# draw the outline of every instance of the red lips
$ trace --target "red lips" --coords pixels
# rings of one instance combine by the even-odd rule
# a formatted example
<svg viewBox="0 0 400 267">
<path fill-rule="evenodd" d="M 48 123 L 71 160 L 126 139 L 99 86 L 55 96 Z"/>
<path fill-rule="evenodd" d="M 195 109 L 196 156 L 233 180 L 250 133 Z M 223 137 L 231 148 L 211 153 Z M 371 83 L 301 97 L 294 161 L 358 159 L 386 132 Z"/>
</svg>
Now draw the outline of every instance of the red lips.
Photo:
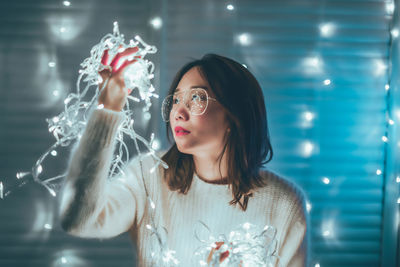
<svg viewBox="0 0 400 267">
<path fill-rule="evenodd" d="M 191 132 L 182 127 L 178 126 L 174 128 L 176 136 L 186 135 L 190 133 Z"/>
</svg>

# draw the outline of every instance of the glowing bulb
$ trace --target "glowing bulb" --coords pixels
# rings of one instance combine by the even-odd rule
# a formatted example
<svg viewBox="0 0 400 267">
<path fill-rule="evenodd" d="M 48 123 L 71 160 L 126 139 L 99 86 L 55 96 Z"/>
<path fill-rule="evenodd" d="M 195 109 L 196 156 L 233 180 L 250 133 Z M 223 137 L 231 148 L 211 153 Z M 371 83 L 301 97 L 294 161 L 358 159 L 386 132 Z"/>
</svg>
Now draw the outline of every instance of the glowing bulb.
<svg viewBox="0 0 400 267">
<path fill-rule="evenodd" d="M 3 184 L 0 180 L 0 197 L 2 200 L 4 196 L 3 191 L 4 189 Z"/>
<path fill-rule="evenodd" d="M 392 29 L 391 33 L 394 38 L 397 38 L 399 35 L 399 30 L 397 28 L 393 28 L 395 29 Z"/>
<path fill-rule="evenodd" d="M 330 179 L 328 177 L 324 177 L 323 176 L 322 181 L 324 184 L 329 184 L 330 183 Z"/>
<path fill-rule="evenodd" d="M 65 257 L 61 257 L 61 261 L 64 265 L 65 264 L 67 263 L 67 259 Z"/>
<path fill-rule="evenodd" d="M 162 19 L 160 17 L 157 17 L 153 18 L 150 22 L 150 23 L 153 27 L 155 29 L 160 29 L 162 26 Z"/>
<path fill-rule="evenodd" d="M 16 178 L 19 179 L 20 179 L 28 175 L 29 174 L 31 173 L 28 172 L 20 172 L 16 174 Z"/>
<path fill-rule="evenodd" d="M 303 117 L 308 121 L 314 120 L 312 119 L 315 117 L 314 113 L 310 112 L 306 111 L 308 112 L 304 112 L 303 115 Z"/>
<path fill-rule="evenodd" d="M 331 80 L 330 79 L 326 79 L 325 81 L 324 79 L 324 85 L 327 85 L 331 84 Z"/>
<path fill-rule="evenodd" d="M 56 150 L 52 150 L 51 153 L 52 156 L 57 156 L 57 151 Z"/>
<path fill-rule="evenodd" d="M 64 27 L 60 27 L 59 31 L 61 32 L 59 33 L 62 33 L 66 32 L 67 29 Z"/>
<path fill-rule="evenodd" d="M 386 3 L 386 9 L 387 13 L 391 15 L 392 14 L 394 13 L 395 5 L 393 1 Z"/>
<path fill-rule="evenodd" d="M 143 117 L 145 120 L 149 120 L 151 117 L 151 116 L 150 112 L 145 112 L 143 116 Z"/>
<path fill-rule="evenodd" d="M 381 175 L 382 173 L 383 172 L 379 169 L 377 169 L 376 172 L 377 175 Z"/>
<path fill-rule="evenodd" d="M 382 136 L 382 140 L 383 142 L 387 142 L 388 140 L 389 139 L 385 136 Z"/>
<path fill-rule="evenodd" d="M 332 219 L 327 219 L 329 220 L 325 220 L 321 223 L 323 224 L 322 226 L 321 233 L 323 237 L 328 238 L 334 238 L 335 236 L 335 224 L 336 224 L 334 220 Z"/>
<path fill-rule="evenodd" d="M 227 10 L 231 10 L 230 11 L 234 10 L 234 6 L 231 4 L 229 4 L 226 6 Z"/>
<path fill-rule="evenodd" d="M 320 32 L 322 36 L 327 37 L 329 37 L 333 35 L 335 29 L 335 25 L 332 23 L 323 23 L 325 24 L 321 24 L 319 28 L 320 28 Z"/>
<path fill-rule="evenodd" d="M 49 67 L 52 68 L 56 66 L 56 63 L 52 61 L 51 60 L 48 64 Z"/>
<path fill-rule="evenodd" d="M 247 33 L 243 33 L 241 34 L 237 37 L 240 44 L 244 46 L 250 45 L 251 43 L 251 38 L 249 34 Z"/>
<path fill-rule="evenodd" d="M 56 194 L 54 190 L 52 189 L 48 189 L 50 193 L 53 197 L 56 197 Z"/>
<path fill-rule="evenodd" d="M 397 204 L 400 204 L 400 198 L 397 199 Z"/>
<path fill-rule="evenodd" d="M 307 157 L 311 155 L 313 151 L 314 147 L 314 146 L 311 142 L 307 141 L 306 141 L 302 144 L 303 148 L 303 155 Z"/>
<path fill-rule="evenodd" d="M 58 90 L 54 90 L 53 92 L 53 96 L 59 96 L 59 91 Z"/>
<path fill-rule="evenodd" d="M 53 227 L 49 224 L 45 224 L 44 227 L 46 229 L 51 230 L 52 228 Z"/>
<path fill-rule="evenodd" d="M 394 121 L 391 119 L 388 120 L 388 121 L 390 125 L 394 125 Z"/>
<path fill-rule="evenodd" d="M 381 59 L 377 59 L 376 61 L 375 59 L 375 67 L 376 65 L 375 75 L 380 75 L 384 74 L 385 69 L 386 71 L 387 66 Z"/>
<path fill-rule="evenodd" d="M 38 174 L 42 173 L 43 169 L 41 165 L 40 164 L 37 168 L 37 172 Z"/>
<path fill-rule="evenodd" d="M 151 230 L 152 229 L 151 225 L 147 224 L 146 227 L 147 229 Z"/>
<path fill-rule="evenodd" d="M 317 67 L 319 66 L 321 62 L 319 58 L 317 57 L 307 57 L 309 58 L 305 58 L 304 61 L 305 64 L 312 67 Z"/>
<path fill-rule="evenodd" d="M 320 267 L 320 264 L 318 263 L 316 263 L 314 267 Z"/>
<path fill-rule="evenodd" d="M 152 148 L 155 150 L 158 150 L 160 147 L 160 141 L 156 139 L 155 139 L 152 144 Z"/>
<path fill-rule="evenodd" d="M 385 86 L 385 90 L 388 91 L 390 87 L 387 83 Z"/>
<path fill-rule="evenodd" d="M 399 183 L 400 183 L 400 176 L 397 176 L 396 178 L 396 182 Z"/>
<path fill-rule="evenodd" d="M 63 5 L 68 7 L 69 6 L 71 5 L 70 1 L 63 1 Z"/>
<path fill-rule="evenodd" d="M 312 206 L 307 200 L 306 204 L 306 208 L 307 212 L 310 212 L 312 208 Z"/>
<path fill-rule="evenodd" d="M 330 236 L 330 234 L 331 234 L 329 230 L 325 230 L 324 232 L 323 230 L 323 236 L 326 237 Z"/>
</svg>

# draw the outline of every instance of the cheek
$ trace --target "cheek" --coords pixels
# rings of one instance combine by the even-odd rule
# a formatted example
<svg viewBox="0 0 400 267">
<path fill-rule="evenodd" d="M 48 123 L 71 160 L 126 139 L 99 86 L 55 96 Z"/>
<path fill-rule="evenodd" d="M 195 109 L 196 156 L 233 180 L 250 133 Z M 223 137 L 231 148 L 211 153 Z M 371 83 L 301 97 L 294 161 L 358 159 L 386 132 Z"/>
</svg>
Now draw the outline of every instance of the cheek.
<svg viewBox="0 0 400 267">
<path fill-rule="evenodd" d="M 226 130 L 228 124 L 227 121 L 225 114 L 222 109 L 211 109 L 206 111 L 206 113 L 201 116 L 198 116 L 198 123 L 202 125 L 203 125 L 203 129 L 207 129 L 210 132 L 215 133 L 213 134 L 218 133 Z"/>
</svg>

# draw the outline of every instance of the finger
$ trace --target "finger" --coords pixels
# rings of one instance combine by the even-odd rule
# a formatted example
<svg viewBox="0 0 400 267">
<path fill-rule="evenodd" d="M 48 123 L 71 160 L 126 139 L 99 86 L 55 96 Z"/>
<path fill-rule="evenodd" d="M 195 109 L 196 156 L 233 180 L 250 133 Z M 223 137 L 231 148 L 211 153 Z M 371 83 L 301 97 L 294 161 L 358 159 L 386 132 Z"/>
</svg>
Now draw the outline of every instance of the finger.
<svg viewBox="0 0 400 267">
<path fill-rule="evenodd" d="M 108 78 L 110 77 L 110 71 L 107 69 L 103 69 L 105 70 L 100 71 L 99 74 L 103 81 Z"/>
<path fill-rule="evenodd" d="M 108 65 L 108 61 L 109 57 L 108 49 L 104 51 L 103 54 L 101 61 L 102 64 L 104 65 Z"/>
<path fill-rule="evenodd" d="M 134 63 L 138 60 L 135 60 L 141 58 L 141 56 L 139 55 L 135 56 L 134 57 L 134 58 L 129 60 L 125 58 L 125 60 L 121 65 L 116 68 L 113 68 L 113 73 L 120 73 L 124 68 L 132 63 Z"/>
<path fill-rule="evenodd" d="M 134 59 L 131 61 L 126 60 L 122 65 L 117 68 L 119 69 L 115 69 L 115 72 L 113 73 L 117 74 L 121 73 L 124 69 L 126 67 L 129 65 L 133 64 L 138 60 Z"/>
<path fill-rule="evenodd" d="M 220 254 L 220 258 L 219 262 L 222 263 L 229 255 L 229 251 L 226 251 Z"/>
<path fill-rule="evenodd" d="M 125 59 L 125 61 L 119 66 L 116 67 L 118 68 L 113 68 L 113 73 L 118 73 L 122 71 L 123 71 L 124 68 L 128 65 L 137 61 L 136 59 L 138 59 L 142 57 L 139 55 L 137 56 L 135 56 L 134 59 L 129 59 L 131 60 Z"/>
<path fill-rule="evenodd" d="M 104 82 L 110 77 L 110 71 L 107 69 L 105 69 L 101 71 L 100 70 L 99 74 L 101 78 L 101 80 L 99 82 L 99 89 L 103 87 Z"/>
<path fill-rule="evenodd" d="M 123 57 L 126 57 L 132 54 L 137 52 L 138 51 L 138 47 L 130 47 L 132 48 L 127 48 L 126 50 L 122 52 L 117 54 L 113 59 L 109 65 L 114 69 L 117 65 L 119 60 Z"/>
</svg>

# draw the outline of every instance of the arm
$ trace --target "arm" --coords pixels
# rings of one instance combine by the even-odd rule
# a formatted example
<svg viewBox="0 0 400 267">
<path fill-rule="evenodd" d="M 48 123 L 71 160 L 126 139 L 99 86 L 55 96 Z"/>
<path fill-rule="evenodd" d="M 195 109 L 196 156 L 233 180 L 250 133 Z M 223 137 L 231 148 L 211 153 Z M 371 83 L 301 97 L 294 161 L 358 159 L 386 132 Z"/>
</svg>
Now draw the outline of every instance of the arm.
<svg viewBox="0 0 400 267">
<path fill-rule="evenodd" d="M 134 222 L 140 220 L 143 215 L 145 204 L 145 195 L 140 175 L 140 168 L 135 167 L 134 162 L 124 167 L 124 173 L 112 179 L 108 178 L 115 142 L 115 137 L 118 127 L 124 118 L 123 113 L 105 109 L 96 109 L 91 115 L 84 133 L 77 147 L 72 156 L 65 185 L 63 189 L 60 210 L 62 228 L 71 234 L 83 237 L 112 237 L 128 230 Z"/>
<path fill-rule="evenodd" d="M 289 199 L 290 205 L 288 217 L 287 230 L 282 238 L 280 250 L 280 260 L 281 266 L 296 267 L 303 267 L 308 266 L 309 251 L 309 229 L 308 214 L 307 214 L 305 197 L 303 192 L 293 184 L 291 190 L 289 191 L 291 196 Z"/>
</svg>

